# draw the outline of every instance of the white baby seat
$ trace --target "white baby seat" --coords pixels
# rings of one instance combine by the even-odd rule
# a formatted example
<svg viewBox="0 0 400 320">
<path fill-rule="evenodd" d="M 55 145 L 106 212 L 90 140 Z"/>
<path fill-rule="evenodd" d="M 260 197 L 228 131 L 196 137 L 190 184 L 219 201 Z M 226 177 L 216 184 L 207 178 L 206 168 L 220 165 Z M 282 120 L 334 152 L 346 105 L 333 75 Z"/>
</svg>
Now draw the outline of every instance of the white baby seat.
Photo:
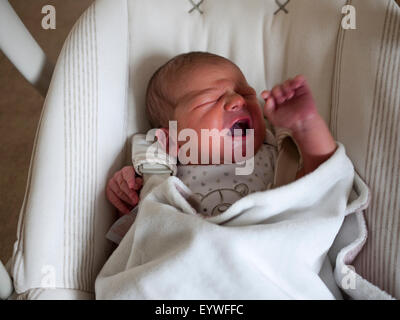
<svg viewBox="0 0 400 320">
<path fill-rule="evenodd" d="M 330 125 L 335 138 L 343 143 L 359 174 L 372 187 L 372 203 L 365 213 L 369 231 L 369 240 L 359 255 L 366 240 L 366 231 L 363 212 L 369 200 L 364 183 L 356 175 L 353 201 L 348 210 L 356 213 L 348 216 L 330 252 L 331 262 L 336 265 L 335 278 L 338 284 L 349 297 L 362 299 L 400 297 L 399 273 L 399 216 L 400 208 L 398 183 L 400 142 L 395 139 L 399 132 L 399 88 L 399 9 L 394 0 L 343 0 L 327 1 L 313 0 L 291 1 L 257 0 L 246 1 L 238 0 L 203 1 L 177 0 L 164 1 L 154 0 L 97 0 L 79 19 L 66 41 L 57 63 L 48 93 L 37 133 L 25 198 L 21 212 L 11 268 L 16 297 L 30 299 L 94 299 L 94 280 L 113 249 L 104 236 L 117 216 L 105 196 L 105 186 L 111 175 L 130 161 L 130 137 L 136 132 L 145 132 L 150 128 L 144 113 L 144 94 L 148 80 L 157 67 L 176 54 L 193 50 L 208 51 L 228 57 L 240 66 L 250 84 L 259 92 L 299 73 L 306 76 L 312 88 L 320 113 Z M 342 8 L 350 3 L 356 8 L 357 30 L 341 28 Z M 353 269 L 349 266 L 357 255 Z"/>
</svg>

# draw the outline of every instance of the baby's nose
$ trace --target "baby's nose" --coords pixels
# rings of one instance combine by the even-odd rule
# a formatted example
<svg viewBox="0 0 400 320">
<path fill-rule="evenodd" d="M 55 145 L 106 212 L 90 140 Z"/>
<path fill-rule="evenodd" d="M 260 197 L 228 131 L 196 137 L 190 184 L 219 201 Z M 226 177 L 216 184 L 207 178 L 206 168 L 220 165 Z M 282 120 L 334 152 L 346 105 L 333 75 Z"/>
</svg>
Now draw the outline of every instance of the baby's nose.
<svg viewBox="0 0 400 320">
<path fill-rule="evenodd" d="M 230 111 L 237 111 L 244 107 L 245 102 L 244 98 L 240 95 L 235 93 L 236 94 L 231 94 L 227 99 L 226 103 L 225 104 L 225 110 Z"/>
</svg>

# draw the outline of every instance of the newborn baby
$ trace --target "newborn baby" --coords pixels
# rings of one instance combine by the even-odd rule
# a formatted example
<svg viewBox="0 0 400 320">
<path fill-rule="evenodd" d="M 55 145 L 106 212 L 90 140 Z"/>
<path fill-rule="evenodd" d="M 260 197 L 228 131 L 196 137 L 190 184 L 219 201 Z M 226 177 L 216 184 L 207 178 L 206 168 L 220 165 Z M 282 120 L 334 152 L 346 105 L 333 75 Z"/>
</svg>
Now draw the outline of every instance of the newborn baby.
<svg viewBox="0 0 400 320">
<path fill-rule="evenodd" d="M 146 97 L 146 106 L 149 119 L 153 127 L 158 128 L 156 135 L 160 143 L 169 153 L 174 155 L 185 146 L 186 141 L 173 141 L 174 146 L 169 145 L 170 138 L 169 121 L 177 121 L 177 134 L 186 129 L 192 129 L 199 141 L 192 142 L 197 149 L 187 148 L 184 153 L 189 162 L 184 164 L 178 163 L 178 177 L 198 196 L 199 204 L 198 212 L 207 215 L 219 214 L 225 211 L 234 200 L 250 193 L 267 189 L 271 186 L 276 155 L 276 147 L 266 143 L 266 127 L 256 92 L 247 82 L 239 67 L 227 59 L 214 54 L 203 52 L 192 52 L 176 56 L 157 70 L 149 82 Z M 263 109 L 264 115 L 274 127 L 284 128 L 290 132 L 301 154 L 303 166 L 295 178 L 299 178 L 315 169 L 335 152 L 337 146 L 325 122 L 318 113 L 309 87 L 303 76 L 299 75 L 276 86 L 271 90 L 262 92 L 261 96 L 265 102 Z M 144 181 L 135 172 L 133 166 L 127 166 L 114 174 L 107 184 L 106 193 L 109 200 L 118 210 L 121 215 L 128 214 L 139 202 L 138 194 Z M 254 156 L 254 171 L 249 176 L 240 176 L 233 174 L 238 162 Z M 217 130 L 220 134 L 220 143 L 216 143 L 210 137 L 209 141 L 200 140 L 202 129 Z M 255 139 L 251 139 L 253 152 L 245 144 L 252 137 L 247 133 L 253 129 Z M 211 200 L 211 195 L 218 195 L 220 203 L 216 206 L 215 200 Z M 219 161 L 222 165 L 215 164 L 214 154 L 219 155 Z M 234 134 L 235 130 L 242 129 L 242 135 Z M 234 150 L 240 148 L 239 153 Z"/>
</svg>

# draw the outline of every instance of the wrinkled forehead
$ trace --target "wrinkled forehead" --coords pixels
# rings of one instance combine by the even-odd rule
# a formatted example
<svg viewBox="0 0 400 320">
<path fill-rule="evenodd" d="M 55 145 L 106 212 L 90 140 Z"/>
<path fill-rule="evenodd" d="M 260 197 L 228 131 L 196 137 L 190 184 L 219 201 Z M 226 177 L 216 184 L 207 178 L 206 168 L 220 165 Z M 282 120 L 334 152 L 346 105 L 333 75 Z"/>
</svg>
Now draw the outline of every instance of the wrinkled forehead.
<svg viewBox="0 0 400 320">
<path fill-rule="evenodd" d="M 191 64 L 187 64 L 176 70 L 172 70 L 168 76 L 167 85 L 170 91 L 169 94 L 174 96 L 176 98 L 189 92 L 192 91 L 204 90 L 224 82 L 230 81 L 234 83 L 241 83 L 246 84 L 247 82 L 239 67 L 227 59 L 215 57 L 217 58 L 211 58 L 195 61 Z"/>
<path fill-rule="evenodd" d="M 207 57 L 194 61 L 191 63 L 183 66 L 178 72 L 183 81 L 187 80 L 188 77 L 196 78 L 200 78 L 200 80 L 205 80 L 205 76 L 221 76 L 239 78 L 244 77 L 239 67 L 229 60 L 221 57 Z"/>
</svg>

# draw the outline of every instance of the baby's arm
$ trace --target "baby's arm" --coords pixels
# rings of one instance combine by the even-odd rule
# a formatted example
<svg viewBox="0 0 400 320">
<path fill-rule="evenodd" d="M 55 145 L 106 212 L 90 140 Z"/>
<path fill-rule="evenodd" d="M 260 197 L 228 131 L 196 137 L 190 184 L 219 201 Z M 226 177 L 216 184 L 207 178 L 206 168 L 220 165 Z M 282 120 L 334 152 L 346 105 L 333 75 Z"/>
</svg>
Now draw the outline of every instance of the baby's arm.
<svg viewBox="0 0 400 320">
<path fill-rule="evenodd" d="M 275 86 L 271 91 L 263 91 L 262 96 L 265 101 L 264 113 L 273 126 L 285 128 L 290 130 L 300 150 L 303 160 L 303 168 L 299 173 L 297 177 L 298 178 L 314 170 L 334 153 L 337 147 L 336 143 L 330 132 L 328 127 L 323 119 L 318 113 L 308 84 L 303 76 L 298 76 L 293 79 L 287 80 L 284 84 Z"/>
<path fill-rule="evenodd" d="M 334 153 L 337 147 L 336 143 L 331 134 L 324 120 L 319 116 L 318 116 L 301 130 L 293 131 L 293 136 L 299 147 L 303 160 L 303 167 L 296 178 L 298 178 L 314 170 Z"/>
<path fill-rule="evenodd" d="M 142 186 L 142 178 L 136 176 L 134 168 L 131 166 L 127 166 L 116 172 L 113 176 L 108 182 L 106 189 L 106 194 L 108 199 L 115 208 L 119 211 L 120 215 L 127 214 L 138 204 L 139 200 L 139 191 Z"/>
</svg>

